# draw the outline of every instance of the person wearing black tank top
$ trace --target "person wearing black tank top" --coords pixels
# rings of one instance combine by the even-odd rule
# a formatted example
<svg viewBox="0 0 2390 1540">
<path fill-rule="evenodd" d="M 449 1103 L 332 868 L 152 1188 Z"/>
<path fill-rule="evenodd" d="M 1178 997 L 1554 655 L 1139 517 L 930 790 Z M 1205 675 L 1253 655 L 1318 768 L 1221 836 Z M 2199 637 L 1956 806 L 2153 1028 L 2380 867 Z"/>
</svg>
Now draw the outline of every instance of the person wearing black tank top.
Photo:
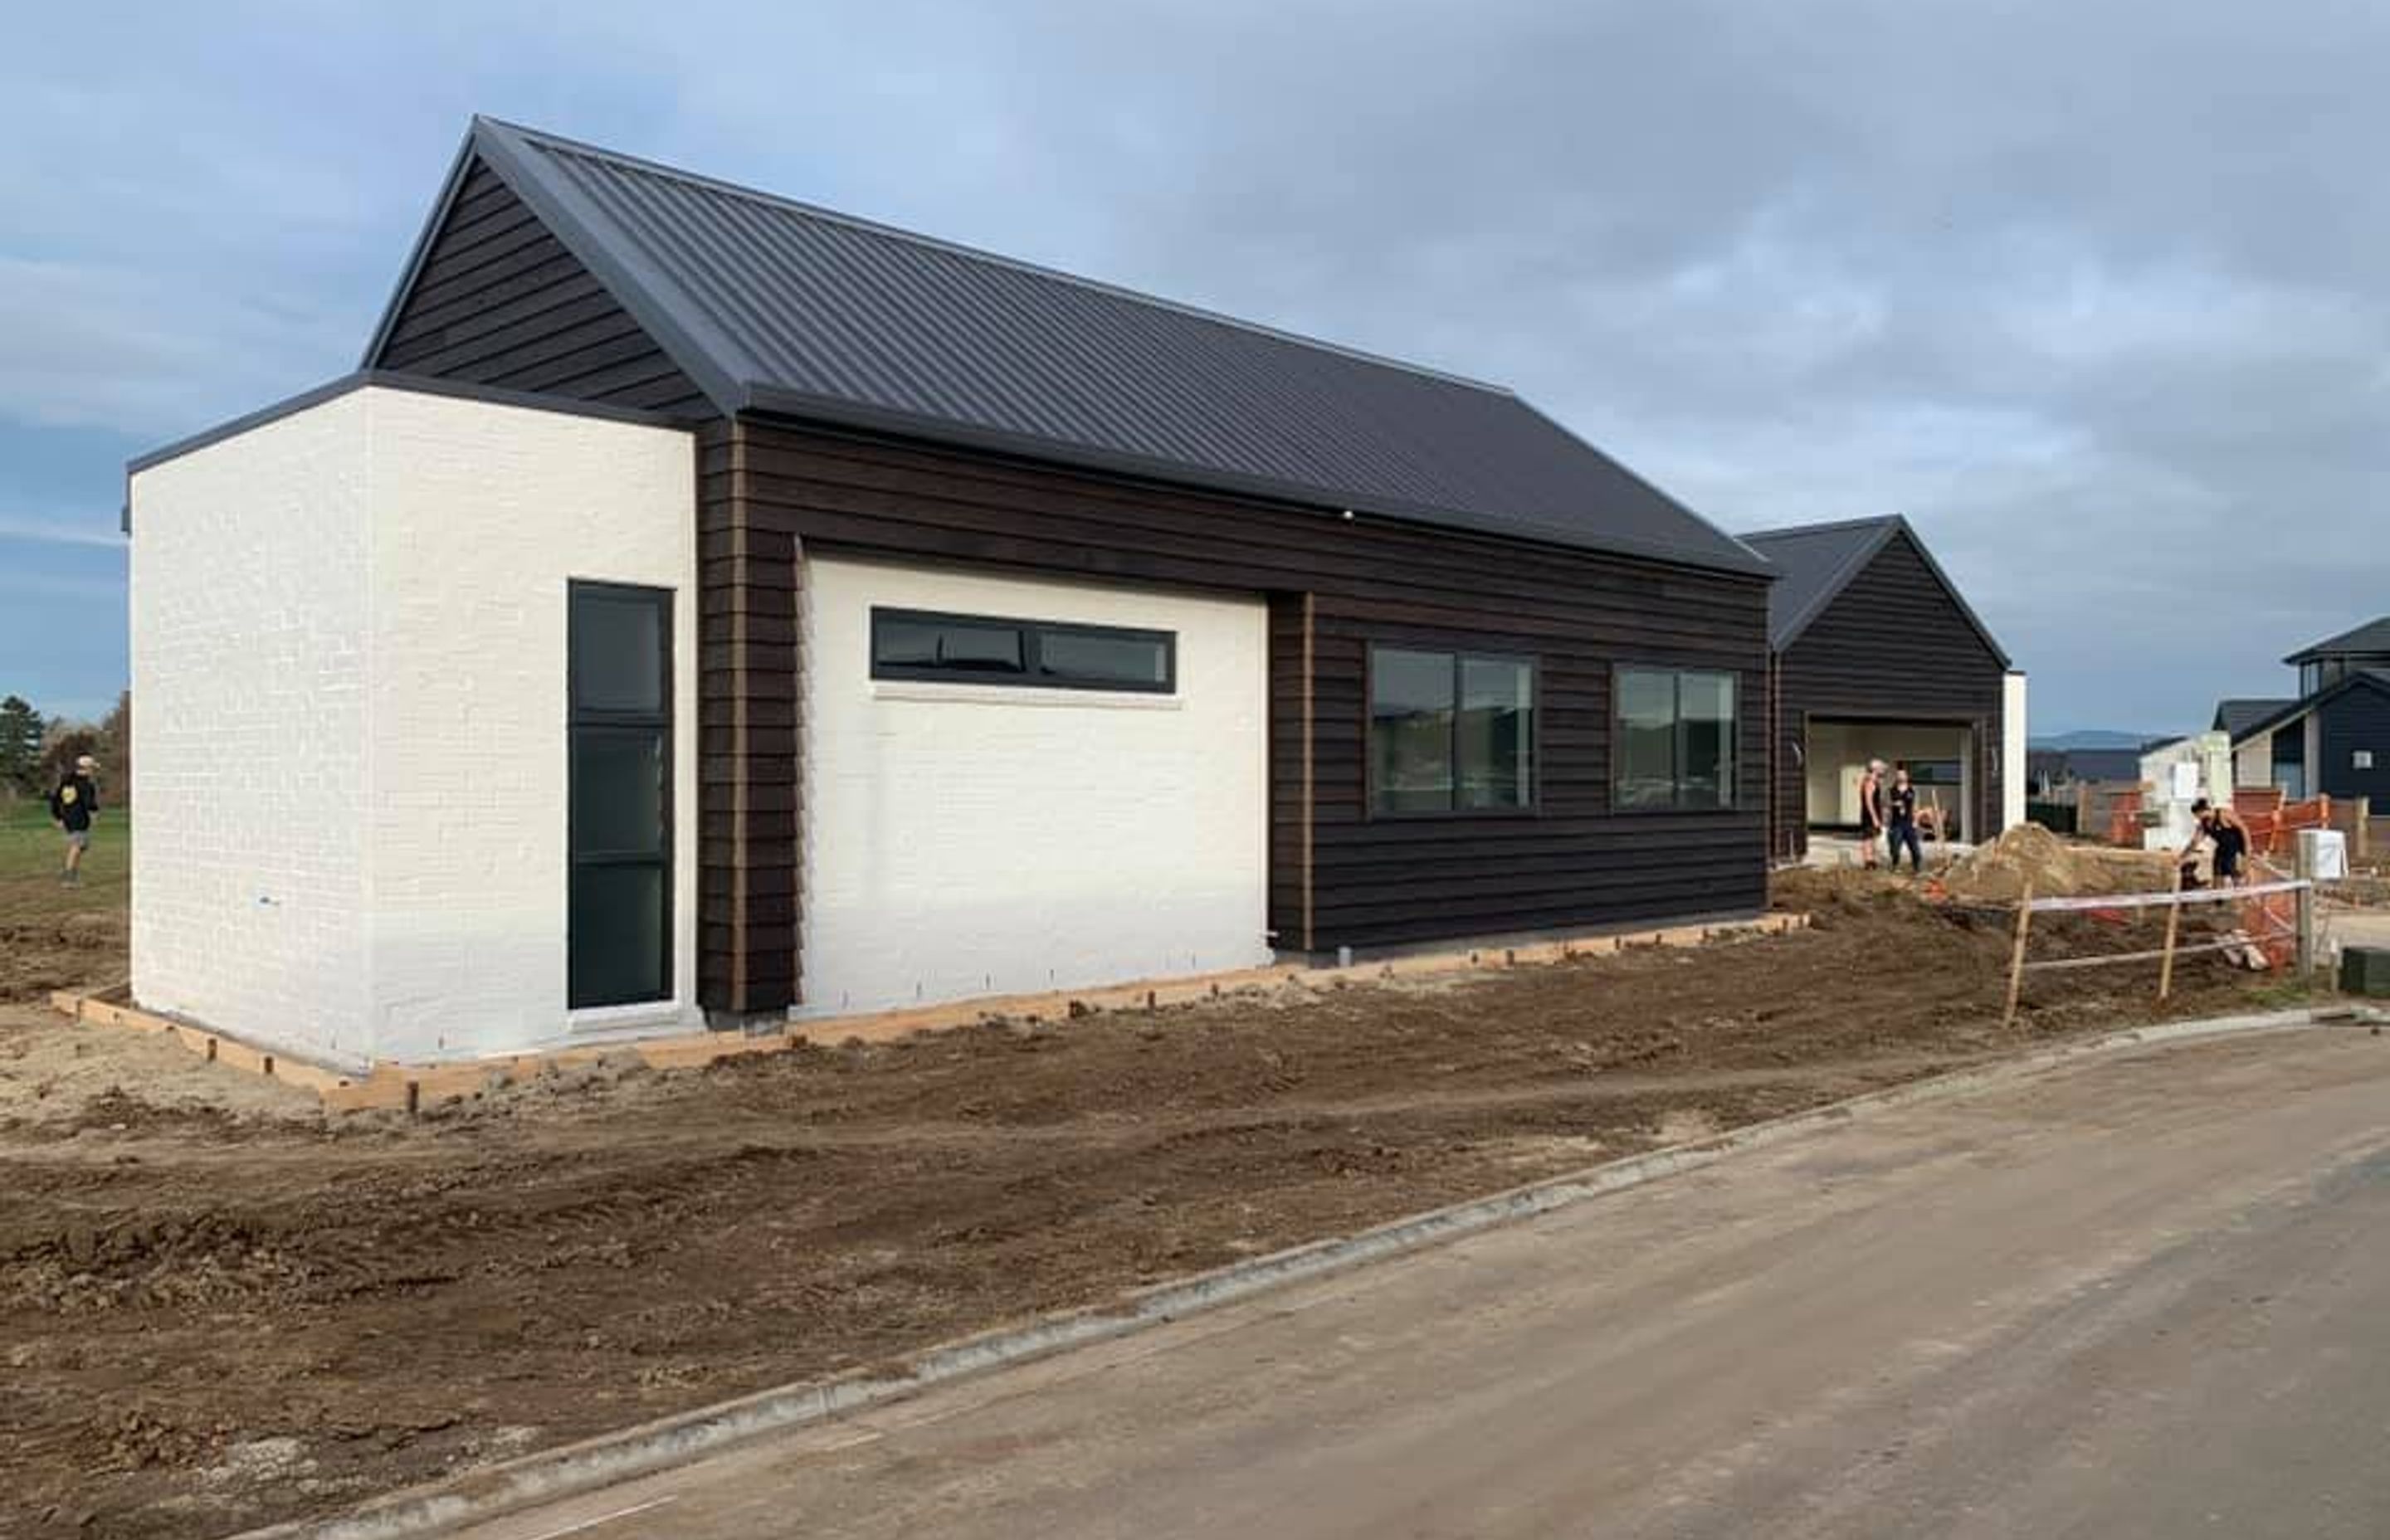
<svg viewBox="0 0 2390 1540">
<path fill-rule="evenodd" d="M 2187 862 L 2191 859 L 2200 838 L 2205 837 L 2213 846 L 2213 874 L 2218 886 L 2239 886 L 2244 879 L 2249 841 L 2247 828 L 2230 808 L 2212 804 L 2207 798 L 2195 800 L 2192 810 L 2198 828 L 2181 857 Z"/>
</svg>

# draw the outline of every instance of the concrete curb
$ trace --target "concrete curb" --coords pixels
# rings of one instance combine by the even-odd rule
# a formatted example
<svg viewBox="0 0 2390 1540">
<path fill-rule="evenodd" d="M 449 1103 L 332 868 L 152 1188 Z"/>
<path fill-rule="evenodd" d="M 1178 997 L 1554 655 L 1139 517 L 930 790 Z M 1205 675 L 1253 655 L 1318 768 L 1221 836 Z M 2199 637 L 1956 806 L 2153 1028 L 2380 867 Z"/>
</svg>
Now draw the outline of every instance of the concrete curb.
<svg viewBox="0 0 2390 1540">
<path fill-rule="evenodd" d="M 1999 1063 L 1913 1082 L 1736 1129 L 1703 1140 L 1630 1157 L 1132 1292 L 1114 1305 L 1060 1313 L 924 1350 L 903 1375 L 857 1374 L 774 1388 L 386 1495 L 332 1520 L 290 1521 L 244 1532 L 230 1540 L 394 1540 L 493 1518 L 532 1503 L 577 1495 L 666 1469 L 759 1434 L 787 1430 L 908 1396 L 960 1377 L 1124 1336 L 1272 1290 L 1381 1260 L 1714 1163 L 1737 1152 L 1770 1146 L 1872 1113 L 1921 1103 L 2035 1075 L 2083 1059 L 2176 1042 L 2322 1025 L 2325 1012 L 2305 1008 L 2156 1025 L 2043 1049 Z"/>
</svg>

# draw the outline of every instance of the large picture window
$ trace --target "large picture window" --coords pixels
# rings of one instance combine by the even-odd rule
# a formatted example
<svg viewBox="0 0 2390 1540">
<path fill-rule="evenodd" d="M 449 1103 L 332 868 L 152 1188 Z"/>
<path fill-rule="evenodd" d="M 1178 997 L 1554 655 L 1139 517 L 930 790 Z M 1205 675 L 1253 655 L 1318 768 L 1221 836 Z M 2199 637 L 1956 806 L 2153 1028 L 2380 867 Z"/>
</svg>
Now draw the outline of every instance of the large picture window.
<svg viewBox="0 0 2390 1540">
<path fill-rule="evenodd" d="M 1053 688 L 1170 693 L 1175 690 L 1176 633 L 1170 632 L 874 608 L 871 613 L 871 674 L 873 678 L 999 684 Z"/>
<path fill-rule="evenodd" d="M 1370 799 L 1372 814 L 1382 815 L 1518 811 L 1533 806 L 1536 693 L 1535 663 L 1527 659 L 1383 647 L 1371 649 L 1369 675 Z"/>
<path fill-rule="evenodd" d="M 1736 677 L 1725 673 L 1623 668 L 1616 673 L 1615 805 L 1620 810 L 1723 809 L 1735 805 Z"/>
<path fill-rule="evenodd" d="M 672 595 L 666 590 L 576 582 L 569 589 L 569 789 L 568 1003 L 572 1009 L 669 999 L 672 993 Z"/>
</svg>

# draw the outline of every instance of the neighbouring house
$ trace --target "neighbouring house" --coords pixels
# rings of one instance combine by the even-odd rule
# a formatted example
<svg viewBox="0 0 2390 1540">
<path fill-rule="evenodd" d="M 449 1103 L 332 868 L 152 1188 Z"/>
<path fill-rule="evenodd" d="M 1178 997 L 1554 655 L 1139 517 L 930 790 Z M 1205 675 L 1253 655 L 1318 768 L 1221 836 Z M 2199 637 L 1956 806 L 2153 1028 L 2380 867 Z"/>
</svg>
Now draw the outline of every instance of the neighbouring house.
<svg viewBox="0 0 2390 1540">
<path fill-rule="evenodd" d="M 1770 843 L 1780 858 L 1803 854 L 1810 829 L 1848 829 L 1859 824 L 1859 782 L 1870 759 L 1907 764 L 1924 802 L 1941 808 L 1955 837 L 1980 841 L 2024 819 L 2025 680 L 1905 519 L 1896 515 L 1747 533 L 1744 541 L 1776 565 L 1781 575 L 1770 597 L 1772 797 Z"/>
<path fill-rule="evenodd" d="M 129 474 L 133 661 L 143 785 L 133 912 L 133 992 L 143 1005 L 334 1063 L 430 1060 L 1240 967 L 1280 957 L 1755 914 L 1767 905 L 1768 564 L 1504 390 L 1253 326 L 486 120 L 476 120 L 357 374 L 134 462 Z M 1916 701 L 1980 792 L 1992 794 L 1998 691 Z M 1873 723 L 1876 697 L 1833 710 Z"/>
<path fill-rule="evenodd" d="M 2376 806 L 2390 806 L 2390 617 L 2384 617 L 2293 653 L 2283 662 L 2298 671 L 2298 695 L 2293 698 L 2229 699 L 2220 701 L 2211 725 L 2231 739 L 2236 785 L 2252 788 L 2279 787 L 2293 801 L 2324 795 L 2338 799 L 2370 798 Z"/>
</svg>

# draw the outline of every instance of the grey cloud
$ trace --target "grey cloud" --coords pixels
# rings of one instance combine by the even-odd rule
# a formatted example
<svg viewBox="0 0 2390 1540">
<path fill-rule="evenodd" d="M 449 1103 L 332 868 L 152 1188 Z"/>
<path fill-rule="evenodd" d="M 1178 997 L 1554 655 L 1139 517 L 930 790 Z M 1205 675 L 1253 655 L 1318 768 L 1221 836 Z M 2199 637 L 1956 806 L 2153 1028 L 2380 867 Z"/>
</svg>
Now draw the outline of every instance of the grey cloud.
<svg viewBox="0 0 2390 1540">
<path fill-rule="evenodd" d="M 2390 121 L 2378 81 L 2390 9 L 2334 0 L 2282 10 L 2221 4 L 1609 3 L 1131 3 L 808 7 L 588 4 L 572 12 L 434 6 L 319 41 L 423 88 L 362 103 L 366 126 L 343 130 L 320 98 L 367 75 L 353 63 L 278 109 L 268 92 L 180 79 L 130 32 L 145 123 L 193 122 L 170 188 L 130 169 L 111 208 L 170 207 L 205 259 L 195 276 L 161 255 L 148 269 L 214 318 L 138 314 L 101 407 L 186 397 L 208 340 L 229 339 L 273 372 L 360 337 L 469 108 L 478 107 L 867 214 L 1518 387 L 1557 417 L 1731 528 L 1897 508 L 1916 520 L 2025 667 L 2047 725 L 2199 726 L 2216 695 L 2279 689 L 2282 651 L 2390 607 L 2379 545 L 2390 311 L 2378 269 L 2390 242 L 2390 192 L 2375 166 Z M 270 242 L 212 247 L 205 211 L 226 196 L 280 212 Z M 22 164 L 0 171 L 0 196 L 87 206 Z M 142 347 L 139 333 L 182 326 L 204 345 Z"/>
</svg>

